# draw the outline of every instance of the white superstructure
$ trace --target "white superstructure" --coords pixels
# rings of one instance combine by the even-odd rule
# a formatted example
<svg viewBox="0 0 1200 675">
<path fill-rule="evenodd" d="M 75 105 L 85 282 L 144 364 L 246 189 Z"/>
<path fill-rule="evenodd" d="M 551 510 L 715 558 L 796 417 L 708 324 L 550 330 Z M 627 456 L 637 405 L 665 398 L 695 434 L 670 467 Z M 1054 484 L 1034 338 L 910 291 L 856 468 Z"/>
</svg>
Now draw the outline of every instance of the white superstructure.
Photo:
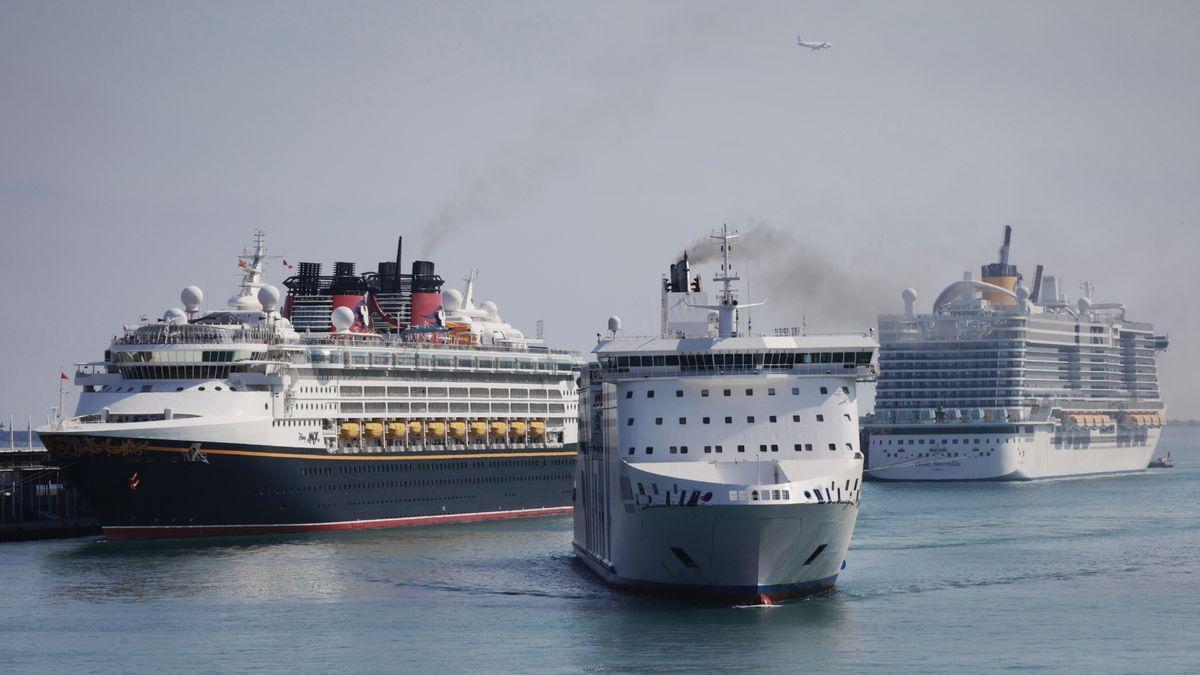
<svg viewBox="0 0 1200 675">
<path fill-rule="evenodd" d="M 841 569 L 856 519 L 860 496 L 863 456 L 858 445 L 857 381 L 870 375 L 876 344 L 868 335 L 740 336 L 732 281 L 738 280 L 728 261 L 729 240 L 737 235 L 724 231 L 718 236 L 723 254 L 716 305 L 708 305 L 697 280 L 689 279 L 686 257 L 672 268 L 671 278 L 664 281 L 664 323 L 659 337 L 634 337 L 623 334 L 615 317 L 594 351 L 598 360 L 585 373 L 581 396 L 581 441 L 576 472 L 575 547 L 578 556 L 611 584 L 627 588 L 714 596 L 737 602 L 770 602 L 831 587 Z"/>
<path fill-rule="evenodd" d="M 880 365 L 875 414 L 868 425 L 868 464 L 873 478 L 892 480 L 1017 480 L 1138 471 L 1147 468 L 1166 417 L 1157 382 L 1156 352 L 1167 348 L 1167 338 L 1155 335 L 1151 324 L 1128 320 L 1123 304 L 1093 302 L 1091 284 L 1084 284 L 1084 296 L 1074 303 L 1066 301 L 1061 281 L 1038 270 L 1032 292 L 1022 286 L 1015 266 L 1007 263 L 1010 231 L 1007 227 L 1000 261 L 983 266 L 983 279 L 977 282 L 970 273 L 940 292 L 929 315 L 915 312 L 916 291 L 904 290 L 905 314 L 879 316 Z"/>
</svg>

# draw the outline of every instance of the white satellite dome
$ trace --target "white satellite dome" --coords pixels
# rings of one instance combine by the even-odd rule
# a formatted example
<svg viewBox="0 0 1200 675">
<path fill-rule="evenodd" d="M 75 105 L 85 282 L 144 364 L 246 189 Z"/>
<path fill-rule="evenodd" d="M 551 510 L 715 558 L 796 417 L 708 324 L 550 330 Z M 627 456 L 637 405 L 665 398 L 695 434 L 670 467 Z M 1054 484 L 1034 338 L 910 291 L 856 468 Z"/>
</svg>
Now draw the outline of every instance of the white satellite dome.
<svg viewBox="0 0 1200 675">
<path fill-rule="evenodd" d="M 910 287 L 903 289 L 902 294 L 902 298 L 906 303 L 911 302 L 916 302 L 918 295 L 916 290 Z"/>
<path fill-rule="evenodd" d="M 463 302 L 463 295 L 458 289 L 450 288 L 442 292 L 442 304 L 445 311 L 454 312 L 462 308 Z"/>
<path fill-rule="evenodd" d="M 609 331 L 615 333 L 621 330 L 621 320 L 619 316 L 615 315 L 608 318 L 607 326 Z"/>
<path fill-rule="evenodd" d="M 1030 293 L 1029 289 L 1024 286 L 1018 286 L 1015 291 L 1015 294 L 1019 302 L 1025 302 L 1030 297 Z"/>
<path fill-rule="evenodd" d="M 204 295 L 201 289 L 194 285 L 190 285 L 181 290 L 180 298 L 182 303 L 188 312 L 194 312 L 198 311 L 204 299 Z"/>
<path fill-rule="evenodd" d="M 279 290 L 275 286 L 267 285 L 262 287 L 258 290 L 257 297 L 263 311 L 269 313 L 274 311 L 279 302 L 280 294 Z"/>
<path fill-rule="evenodd" d="M 335 309 L 331 314 L 330 320 L 336 332 L 346 332 L 354 323 L 355 319 L 354 312 L 348 307 L 341 306 Z"/>
<path fill-rule="evenodd" d="M 498 317 L 499 315 L 497 306 L 495 302 L 489 300 L 481 302 L 480 308 L 487 312 L 489 317 Z"/>
<path fill-rule="evenodd" d="M 175 307 L 167 309 L 162 316 L 163 322 L 170 325 L 187 324 L 187 315 L 185 311 L 179 308 L 173 308 Z"/>
</svg>

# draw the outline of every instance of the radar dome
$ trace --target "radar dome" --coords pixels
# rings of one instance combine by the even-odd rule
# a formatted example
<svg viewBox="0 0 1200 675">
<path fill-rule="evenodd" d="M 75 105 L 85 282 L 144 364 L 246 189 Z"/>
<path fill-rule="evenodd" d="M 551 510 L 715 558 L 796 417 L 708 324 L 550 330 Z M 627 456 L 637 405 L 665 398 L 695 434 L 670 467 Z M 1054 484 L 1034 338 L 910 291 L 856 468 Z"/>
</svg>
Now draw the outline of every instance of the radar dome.
<svg viewBox="0 0 1200 675">
<path fill-rule="evenodd" d="M 269 313 L 274 311 L 279 302 L 280 294 L 279 290 L 275 286 L 268 285 L 262 287 L 258 290 L 257 297 L 259 302 L 262 306 L 263 311 Z"/>
<path fill-rule="evenodd" d="M 1030 297 L 1030 293 L 1029 289 L 1024 286 L 1018 286 L 1015 291 L 1015 294 L 1019 302 L 1025 302 Z"/>
<path fill-rule="evenodd" d="M 1085 297 L 1081 297 L 1078 301 L 1078 307 L 1081 312 L 1086 312 L 1090 311 L 1092 305 L 1092 301 Z"/>
<path fill-rule="evenodd" d="M 609 317 L 607 324 L 609 331 L 614 333 L 621 330 L 621 321 L 620 317 L 615 315 Z"/>
<path fill-rule="evenodd" d="M 499 317 L 498 308 L 495 302 L 489 300 L 481 303 L 480 308 L 487 312 L 490 317 Z"/>
<path fill-rule="evenodd" d="M 163 313 L 162 317 L 163 323 L 174 325 L 187 323 L 187 314 L 181 308 L 170 308 Z"/>
<path fill-rule="evenodd" d="M 181 301 L 188 312 L 194 312 L 198 311 L 204 299 L 204 295 L 201 289 L 194 285 L 189 285 L 183 289 L 180 295 Z"/>
<path fill-rule="evenodd" d="M 336 332 L 346 332 L 354 323 L 355 317 L 353 311 L 347 307 L 342 306 L 335 309 L 331 314 L 330 320 Z"/>
<path fill-rule="evenodd" d="M 463 296 L 459 290 L 452 288 L 442 291 L 442 304 L 445 311 L 454 312 L 462 308 Z"/>
<path fill-rule="evenodd" d="M 902 298 L 906 303 L 915 302 L 918 296 L 916 290 L 912 288 L 905 288 L 902 292 Z"/>
</svg>

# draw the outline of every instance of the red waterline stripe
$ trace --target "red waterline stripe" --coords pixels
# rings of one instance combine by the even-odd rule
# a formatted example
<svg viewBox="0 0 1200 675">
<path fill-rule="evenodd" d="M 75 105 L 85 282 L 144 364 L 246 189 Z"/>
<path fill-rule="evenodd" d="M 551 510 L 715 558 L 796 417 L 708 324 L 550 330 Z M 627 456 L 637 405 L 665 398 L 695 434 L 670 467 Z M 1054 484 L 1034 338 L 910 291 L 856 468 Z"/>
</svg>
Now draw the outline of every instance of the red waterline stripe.
<svg viewBox="0 0 1200 675">
<path fill-rule="evenodd" d="M 241 535 L 342 531 L 425 525 L 454 522 L 472 522 L 542 516 L 568 514 L 572 512 L 572 507 L 557 507 L 545 509 L 448 515 L 324 523 L 264 525 L 200 526 L 130 526 L 104 527 L 103 532 L 106 540 L 115 541 L 234 536 Z"/>
</svg>

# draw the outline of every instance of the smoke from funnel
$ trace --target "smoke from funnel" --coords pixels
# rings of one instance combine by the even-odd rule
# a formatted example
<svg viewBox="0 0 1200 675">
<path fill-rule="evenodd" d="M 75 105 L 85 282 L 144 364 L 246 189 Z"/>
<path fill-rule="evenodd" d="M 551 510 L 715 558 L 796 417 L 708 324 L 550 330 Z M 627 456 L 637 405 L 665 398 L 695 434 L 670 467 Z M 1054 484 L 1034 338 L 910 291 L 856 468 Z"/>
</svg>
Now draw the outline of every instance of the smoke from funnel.
<svg viewBox="0 0 1200 675">
<path fill-rule="evenodd" d="M 872 275 L 867 260 L 855 258 L 853 247 L 835 246 L 837 237 L 813 237 L 830 243 L 818 246 L 821 242 L 803 241 L 795 233 L 753 220 L 738 239 L 732 240 L 731 263 L 742 279 L 740 297 L 747 301 L 767 299 L 767 306 L 754 310 L 760 318 L 765 315 L 781 326 L 799 324 L 802 316 L 806 317 L 809 330 L 815 332 L 838 330 L 866 330 L 875 326 L 878 314 L 896 311 L 900 291 Z M 720 260 L 720 249 L 714 240 L 706 236 L 695 241 L 687 247 L 689 260 L 696 265 Z"/>
<path fill-rule="evenodd" d="M 461 185 L 437 209 L 420 235 L 421 256 L 426 257 L 447 238 L 467 228 L 510 217 L 524 209 L 536 200 L 557 175 L 568 172 L 585 163 L 599 150 L 619 143 L 652 118 L 665 59 L 664 46 L 659 44 L 652 49 L 605 56 L 603 71 L 588 84 L 589 93 L 560 101 L 532 124 L 529 134 L 470 171 Z"/>
</svg>

